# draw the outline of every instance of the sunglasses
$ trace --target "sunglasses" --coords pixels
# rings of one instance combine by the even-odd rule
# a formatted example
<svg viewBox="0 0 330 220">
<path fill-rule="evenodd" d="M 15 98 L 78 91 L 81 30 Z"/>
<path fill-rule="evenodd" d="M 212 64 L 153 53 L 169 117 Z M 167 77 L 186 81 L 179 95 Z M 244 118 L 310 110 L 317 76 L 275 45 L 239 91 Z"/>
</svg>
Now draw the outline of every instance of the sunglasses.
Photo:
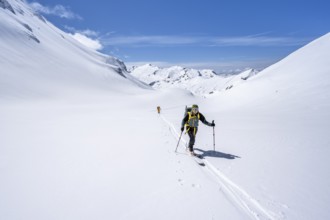
<svg viewBox="0 0 330 220">
<path fill-rule="evenodd" d="M 197 113 L 198 112 L 198 108 L 192 108 L 192 112 Z"/>
</svg>

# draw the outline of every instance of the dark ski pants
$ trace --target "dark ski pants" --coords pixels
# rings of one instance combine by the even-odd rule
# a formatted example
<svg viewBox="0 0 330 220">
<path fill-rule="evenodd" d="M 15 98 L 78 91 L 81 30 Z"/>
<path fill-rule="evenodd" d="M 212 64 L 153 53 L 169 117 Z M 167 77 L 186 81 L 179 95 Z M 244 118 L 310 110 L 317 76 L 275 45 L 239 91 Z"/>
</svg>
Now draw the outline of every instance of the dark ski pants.
<svg viewBox="0 0 330 220">
<path fill-rule="evenodd" d="M 193 151 L 193 146 L 195 143 L 195 139 L 197 131 L 197 128 L 190 128 L 188 131 L 188 135 L 190 139 L 189 142 L 189 146 L 188 144 L 189 151 Z"/>
</svg>

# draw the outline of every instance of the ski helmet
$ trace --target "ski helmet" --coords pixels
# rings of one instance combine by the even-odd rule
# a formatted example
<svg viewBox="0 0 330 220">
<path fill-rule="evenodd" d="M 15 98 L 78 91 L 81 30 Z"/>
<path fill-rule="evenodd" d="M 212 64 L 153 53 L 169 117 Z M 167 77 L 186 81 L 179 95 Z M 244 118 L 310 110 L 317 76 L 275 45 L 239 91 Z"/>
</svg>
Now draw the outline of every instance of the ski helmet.
<svg viewBox="0 0 330 220">
<path fill-rule="evenodd" d="M 198 105 L 194 104 L 193 106 L 192 104 L 192 111 L 193 113 L 197 113 L 199 110 Z"/>
</svg>

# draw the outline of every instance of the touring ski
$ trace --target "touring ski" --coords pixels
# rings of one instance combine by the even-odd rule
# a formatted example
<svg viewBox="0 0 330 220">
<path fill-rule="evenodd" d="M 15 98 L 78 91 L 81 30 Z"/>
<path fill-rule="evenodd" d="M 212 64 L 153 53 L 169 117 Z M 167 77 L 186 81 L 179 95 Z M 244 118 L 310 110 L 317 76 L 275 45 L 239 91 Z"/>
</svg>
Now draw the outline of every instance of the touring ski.
<svg viewBox="0 0 330 220">
<path fill-rule="evenodd" d="M 196 155 L 191 155 L 196 163 L 201 166 L 205 166 L 205 163 L 203 161 L 203 157 L 201 155 L 195 154 Z"/>
</svg>

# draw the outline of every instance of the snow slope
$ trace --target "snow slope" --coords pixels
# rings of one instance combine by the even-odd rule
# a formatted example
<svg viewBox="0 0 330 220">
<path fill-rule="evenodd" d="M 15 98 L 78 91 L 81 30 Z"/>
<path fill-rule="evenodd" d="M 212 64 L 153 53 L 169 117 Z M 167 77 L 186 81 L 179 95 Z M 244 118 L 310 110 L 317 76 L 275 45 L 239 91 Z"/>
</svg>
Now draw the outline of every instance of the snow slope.
<svg viewBox="0 0 330 220">
<path fill-rule="evenodd" d="M 222 138 L 219 144 L 225 146 L 224 151 L 236 153 L 246 161 L 235 164 L 235 168 L 226 173 L 246 189 L 253 194 L 259 194 L 259 200 L 271 210 L 278 209 L 283 217 L 289 219 L 329 219 L 325 204 L 330 204 L 330 192 L 327 186 L 330 184 L 330 175 L 327 171 L 328 163 L 330 140 L 328 133 L 330 126 L 330 74 L 329 58 L 330 54 L 330 33 L 320 38 L 291 54 L 284 59 L 261 72 L 248 83 L 240 85 L 228 92 L 216 95 L 213 99 L 208 100 L 208 108 L 212 109 L 220 126 Z M 221 168 L 226 168 L 222 163 Z"/>
<path fill-rule="evenodd" d="M 47 22 L 42 24 L 34 19 L 40 19 L 30 14 L 28 6 L 22 1 L 0 0 L 0 26 L 2 35 L 0 39 L 1 73 L 0 86 L 0 219 L 12 220 L 21 219 L 168 219 L 300 219 L 330 219 L 327 207 L 330 202 L 330 175 L 327 171 L 330 139 L 328 133 L 330 128 L 329 81 L 330 34 L 323 36 L 248 80 L 234 85 L 231 89 L 211 94 L 206 98 L 195 96 L 186 90 L 174 88 L 163 90 L 142 89 L 143 85 L 123 77 L 127 75 L 115 58 L 108 64 L 104 62 L 105 56 L 83 47 Z M 184 106 L 197 103 L 208 121 L 215 120 L 215 151 L 213 151 L 213 133 L 212 128 L 201 125 L 197 134 L 195 150 L 205 157 L 205 167 L 201 167 L 190 157 L 186 155 L 185 148 L 188 138 L 184 134 L 176 155 L 175 153 Z M 19 20 L 29 25 L 40 42 L 30 40 Z M 10 3 L 16 14 L 2 7 L 5 2 Z M 158 104 L 162 109 L 161 116 L 155 112 Z M 24 13 L 16 17 L 18 5 Z M 65 38 L 57 37 L 60 32 Z"/>
<path fill-rule="evenodd" d="M 146 86 L 134 79 L 130 80 L 123 79 L 126 77 L 133 78 L 127 73 L 125 65 L 117 59 L 99 53 L 85 47 L 72 38 L 69 34 L 65 33 L 54 26 L 40 15 L 34 13 L 30 7 L 23 1 L 17 0 L 2 0 L 0 6 L 0 46 L 1 50 L 0 55 L 1 68 L 0 72 L 1 82 L 0 93 L 2 97 L 13 96 L 19 96 L 23 94 L 31 94 L 36 97 L 60 92 L 56 87 L 61 86 L 66 93 L 73 87 L 103 88 L 109 90 L 121 90 L 122 85 L 131 85 L 132 80 L 146 88 Z"/>
<path fill-rule="evenodd" d="M 146 64 L 146 65 L 135 67 L 131 70 L 131 74 L 135 77 L 151 86 L 156 89 L 160 89 L 177 88 L 185 89 L 189 91 L 193 94 L 197 96 L 201 96 L 205 97 L 216 92 L 222 91 L 230 89 L 234 86 L 247 80 L 251 77 L 257 74 L 258 71 L 251 69 L 246 70 L 238 74 L 232 75 L 217 75 L 214 71 L 210 70 L 199 70 L 184 68 L 179 66 L 175 66 L 167 68 L 161 68 L 154 66 L 150 64 Z"/>
</svg>

